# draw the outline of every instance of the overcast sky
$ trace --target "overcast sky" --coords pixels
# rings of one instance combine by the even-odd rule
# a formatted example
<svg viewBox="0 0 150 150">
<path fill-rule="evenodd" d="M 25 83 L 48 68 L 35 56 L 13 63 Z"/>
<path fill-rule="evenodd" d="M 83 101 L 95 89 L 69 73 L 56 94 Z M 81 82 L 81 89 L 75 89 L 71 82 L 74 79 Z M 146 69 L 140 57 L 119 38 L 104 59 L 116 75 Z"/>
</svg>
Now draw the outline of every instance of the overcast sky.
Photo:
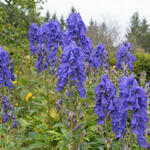
<svg viewBox="0 0 150 150">
<path fill-rule="evenodd" d="M 141 18 L 146 17 L 147 20 L 150 24 L 150 0 L 47 0 L 47 1 L 43 6 L 42 15 L 46 15 L 45 14 L 48 9 L 49 11 L 52 15 L 55 11 L 59 18 L 60 17 L 62 13 L 65 17 L 67 17 L 69 13 L 72 6 L 74 6 L 79 13 L 80 11 L 80 14 L 82 18 L 86 25 L 88 25 L 89 22 L 91 18 L 92 18 L 98 22 L 100 23 L 104 19 L 113 21 L 118 23 L 123 34 L 125 31 L 129 23 L 130 19 L 134 12 L 138 11 Z"/>
</svg>

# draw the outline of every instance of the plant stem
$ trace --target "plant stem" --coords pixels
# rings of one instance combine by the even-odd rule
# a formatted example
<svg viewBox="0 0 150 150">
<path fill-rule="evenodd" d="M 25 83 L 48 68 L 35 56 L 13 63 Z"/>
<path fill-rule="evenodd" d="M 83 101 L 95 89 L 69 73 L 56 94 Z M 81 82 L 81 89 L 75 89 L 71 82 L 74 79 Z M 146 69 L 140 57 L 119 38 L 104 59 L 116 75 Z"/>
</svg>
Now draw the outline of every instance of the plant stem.
<svg viewBox="0 0 150 150">
<path fill-rule="evenodd" d="M 73 83 L 71 81 L 70 86 L 69 94 L 70 96 L 70 110 L 73 112 L 77 111 L 76 110 L 76 105 L 74 103 L 72 91 L 72 87 Z M 77 143 L 75 137 L 75 132 L 73 130 L 75 127 L 75 125 L 73 121 L 73 117 L 72 116 L 71 123 L 71 128 L 73 139 L 73 150 L 77 150 Z"/>
<path fill-rule="evenodd" d="M 46 88 L 47 102 L 48 112 L 47 110 L 48 114 L 48 123 L 50 127 L 50 105 L 49 96 L 50 98 L 49 93 L 49 88 L 47 78 L 47 72 L 45 70 L 45 80 Z"/>
</svg>

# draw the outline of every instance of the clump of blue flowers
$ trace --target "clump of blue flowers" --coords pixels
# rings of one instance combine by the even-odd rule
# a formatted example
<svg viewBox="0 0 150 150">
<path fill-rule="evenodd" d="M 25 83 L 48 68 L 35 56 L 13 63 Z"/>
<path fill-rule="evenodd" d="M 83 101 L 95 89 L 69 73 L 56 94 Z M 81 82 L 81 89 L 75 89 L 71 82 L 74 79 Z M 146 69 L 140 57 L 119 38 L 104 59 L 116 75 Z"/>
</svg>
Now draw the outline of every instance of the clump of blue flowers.
<svg viewBox="0 0 150 150">
<path fill-rule="evenodd" d="M 3 121 L 4 123 L 7 122 L 12 119 L 14 120 L 13 127 L 14 128 L 18 127 L 17 126 L 17 122 L 15 117 L 13 113 L 14 108 L 13 107 L 9 100 L 9 98 L 7 98 L 6 96 L 2 98 L 2 110 L 4 114 L 3 117 Z"/>
<path fill-rule="evenodd" d="M 13 84 L 12 84 L 11 80 L 13 81 L 15 80 L 14 71 L 14 67 L 13 60 L 11 60 L 10 64 L 9 61 L 9 56 L 7 52 L 8 51 L 5 51 L 1 46 L 0 49 L 0 87 L 6 88 L 7 87 L 9 89 L 13 88 Z M 15 128 L 17 125 L 16 119 L 14 115 L 13 114 L 13 107 L 9 100 L 9 98 L 7 98 L 6 96 L 2 98 L 2 110 L 4 114 L 3 117 L 3 122 L 6 122 L 10 120 L 11 119 L 15 120 L 14 121 L 13 126 Z"/>
<path fill-rule="evenodd" d="M 104 43 L 99 43 L 98 46 L 96 46 L 93 57 L 92 56 L 93 62 L 94 63 L 92 63 L 96 69 L 101 68 L 108 68 L 109 67 L 108 64 L 109 57 L 108 56 L 108 52 L 105 48 L 103 44 Z"/>
<path fill-rule="evenodd" d="M 47 39 L 46 43 L 46 47 L 48 51 L 48 57 L 50 65 L 50 67 L 52 67 L 56 66 L 57 60 L 57 54 L 56 56 L 59 46 L 62 46 L 62 43 L 63 33 L 61 29 L 61 27 L 58 21 L 51 19 L 51 21 L 50 22 L 46 24 L 46 39 Z"/>
<path fill-rule="evenodd" d="M 133 66 L 132 63 L 136 61 L 134 60 L 136 60 L 134 55 L 130 53 L 131 47 L 132 49 L 131 43 L 127 42 L 119 46 L 118 51 L 116 54 L 117 63 L 116 66 L 117 69 L 121 69 L 123 68 L 128 69 L 126 68 L 128 65 L 129 70 L 133 71 L 131 70 L 133 70 Z"/>
<path fill-rule="evenodd" d="M 0 87 L 8 87 L 8 89 L 11 89 L 13 86 L 12 81 L 11 83 L 11 79 L 13 81 L 15 80 L 14 73 L 13 75 L 14 68 L 13 61 L 11 61 L 10 65 L 9 63 L 9 56 L 7 52 L 8 51 L 5 51 L 1 46 L 0 49 Z M 10 66 L 10 69 L 9 67 Z"/>
<path fill-rule="evenodd" d="M 35 65 L 39 73 L 41 73 L 43 69 L 44 70 L 49 70 L 52 72 L 57 63 L 57 52 L 60 44 L 61 45 L 62 45 L 62 41 L 63 33 L 60 26 L 59 22 L 55 20 L 51 19 L 51 21 L 47 23 L 42 23 L 40 27 L 39 27 L 35 24 L 31 24 L 29 34 L 30 47 L 31 51 L 32 54 L 36 53 L 37 59 L 36 63 Z"/>
<path fill-rule="evenodd" d="M 83 61 L 84 60 L 84 56 L 82 51 L 81 48 L 77 47 L 76 43 L 73 40 L 69 45 L 65 47 L 62 53 L 61 60 L 61 64 L 58 68 L 57 71 L 59 80 L 57 84 L 57 89 L 59 92 L 64 89 L 64 88 L 69 80 L 73 83 L 74 87 L 75 85 L 77 86 L 77 90 L 79 94 L 81 97 L 85 97 L 86 93 L 85 88 L 84 90 L 83 84 L 86 79 L 86 76 L 84 72 L 85 68 Z"/>
<path fill-rule="evenodd" d="M 108 75 L 106 74 L 101 78 L 101 82 L 98 85 L 95 90 L 95 105 L 94 110 L 96 114 L 98 117 L 98 124 L 99 124 L 103 125 L 105 122 L 105 118 L 106 114 L 109 115 L 111 115 L 117 105 L 117 100 L 118 102 L 117 96 L 116 98 L 117 91 L 115 87 L 111 82 L 109 79 Z"/>
<path fill-rule="evenodd" d="M 39 26 L 38 28 L 37 24 L 32 23 L 30 27 L 29 34 L 29 38 L 31 53 L 34 54 L 35 53 L 38 41 L 38 36 Z"/>
<path fill-rule="evenodd" d="M 92 42 L 89 37 L 86 36 L 86 32 L 87 30 L 85 25 L 79 13 L 75 14 L 76 13 L 71 13 L 68 18 L 67 21 L 67 28 L 64 34 L 64 40 L 63 44 L 64 46 L 69 44 L 72 41 L 74 41 L 78 47 L 80 47 L 85 55 L 85 62 L 91 63 L 91 56 L 93 51 L 93 47 Z"/>
<path fill-rule="evenodd" d="M 82 20 L 82 19 L 79 13 L 75 14 L 76 13 L 71 13 L 67 19 L 67 28 L 64 34 L 64 38 L 68 38 L 66 39 L 77 41 L 78 43 L 77 45 L 79 46 L 80 43 L 81 46 L 81 37 L 86 34 L 86 27 L 83 21 Z M 65 42 L 68 43 L 68 41 Z"/>
<path fill-rule="evenodd" d="M 119 91 L 120 101 L 117 97 L 117 91 L 115 87 L 111 82 L 108 77 L 106 73 L 102 78 L 101 81 L 95 90 L 95 102 L 96 104 L 94 108 L 96 114 L 99 118 L 98 119 L 98 124 L 104 125 L 103 124 L 105 123 L 105 119 L 106 115 L 109 115 L 111 119 L 112 127 L 113 132 L 115 132 L 117 138 L 123 138 L 125 134 L 126 130 L 126 124 L 128 117 L 129 119 L 128 112 L 129 110 L 132 111 L 132 118 L 130 123 L 131 127 L 131 131 L 132 133 L 137 135 L 138 144 L 142 147 L 145 148 L 147 147 L 147 143 L 145 137 L 144 137 L 147 126 L 146 125 L 148 121 L 147 110 L 147 97 L 145 92 L 143 88 L 139 86 L 138 86 L 137 82 L 134 78 L 132 74 L 130 78 L 126 76 L 120 78 L 119 87 Z"/>
<path fill-rule="evenodd" d="M 148 121 L 147 110 L 147 97 L 145 92 L 143 88 L 139 86 L 138 86 L 137 82 L 134 78 L 132 74 L 130 78 L 126 76 L 121 78 L 120 80 L 119 87 L 120 93 L 120 97 L 121 103 L 120 112 L 126 113 L 127 115 L 128 110 L 132 110 L 132 111 L 131 130 L 133 134 L 136 134 L 137 136 L 138 143 L 141 147 L 145 148 L 147 147 L 147 143 L 144 137 L 145 131 L 147 126 L 146 125 Z"/>
</svg>

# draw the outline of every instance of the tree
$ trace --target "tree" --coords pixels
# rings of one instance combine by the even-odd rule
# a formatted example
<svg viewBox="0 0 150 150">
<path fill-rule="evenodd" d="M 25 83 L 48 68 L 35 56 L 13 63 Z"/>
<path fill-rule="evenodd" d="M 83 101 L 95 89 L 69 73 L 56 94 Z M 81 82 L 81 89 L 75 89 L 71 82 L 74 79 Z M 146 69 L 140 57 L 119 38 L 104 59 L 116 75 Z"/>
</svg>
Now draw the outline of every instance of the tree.
<svg viewBox="0 0 150 150">
<path fill-rule="evenodd" d="M 87 36 L 89 36 L 92 41 L 94 46 L 95 46 L 100 42 L 102 42 L 105 46 L 106 49 L 111 49 L 113 48 L 115 43 L 117 42 L 119 35 L 119 29 L 118 25 L 113 22 L 108 22 L 104 21 L 100 24 L 98 24 L 95 20 L 94 22 L 91 18 L 90 24 L 87 28 Z"/>
<path fill-rule="evenodd" d="M 60 19 L 60 25 L 62 30 L 65 31 L 67 25 L 66 25 L 63 14 Z"/>
<path fill-rule="evenodd" d="M 139 42 L 142 46 L 145 39 L 146 38 L 149 31 L 149 26 L 146 19 L 145 18 L 141 21 L 140 25 L 139 32 L 140 35 L 139 38 Z"/>
<path fill-rule="evenodd" d="M 99 40 L 99 34 L 98 36 L 99 32 L 98 25 L 96 21 L 95 22 L 91 19 L 89 26 L 87 28 L 87 36 L 91 38 L 89 39 L 91 39 L 94 46 L 96 46 L 98 44 Z"/>
<path fill-rule="evenodd" d="M 133 49 L 135 49 L 139 46 L 139 42 L 140 30 L 140 20 L 138 12 L 135 12 L 132 16 L 130 20 L 130 24 L 127 30 L 126 36 L 127 40 L 131 42 L 133 47 Z"/>
<path fill-rule="evenodd" d="M 71 8 L 71 13 L 77 13 L 77 11 L 73 5 Z"/>
<path fill-rule="evenodd" d="M 130 23 L 130 24 L 128 28 L 126 36 L 128 41 L 130 41 L 132 44 L 133 49 L 135 50 L 139 47 L 144 48 L 146 52 L 150 50 L 150 43 L 149 45 L 150 37 L 150 33 L 149 24 L 148 24 L 146 19 L 145 18 L 141 19 L 140 20 L 139 16 L 137 12 L 136 13 L 135 12 L 131 18 Z"/>
<path fill-rule="evenodd" d="M 47 10 L 46 15 L 44 19 L 44 22 L 49 22 L 50 20 L 50 12 L 48 11 Z"/>
<path fill-rule="evenodd" d="M 23 1 L 15 0 L 4 0 L 4 2 L 0 2 L 0 42 L 8 45 L 10 43 L 14 42 L 14 45 L 18 46 L 21 45 L 23 46 L 26 41 L 27 44 L 28 38 L 28 33 L 30 25 L 33 22 L 39 24 L 40 24 L 41 21 L 39 8 L 40 9 L 42 8 L 37 6 L 41 6 L 41 5 L 45 0 L 22 0 Z"/>
<path fill-rule="evenodd" d="M 57 20 L 57 16 L 55 12 L 52 17 L 54 20 Z"/>
</svg>

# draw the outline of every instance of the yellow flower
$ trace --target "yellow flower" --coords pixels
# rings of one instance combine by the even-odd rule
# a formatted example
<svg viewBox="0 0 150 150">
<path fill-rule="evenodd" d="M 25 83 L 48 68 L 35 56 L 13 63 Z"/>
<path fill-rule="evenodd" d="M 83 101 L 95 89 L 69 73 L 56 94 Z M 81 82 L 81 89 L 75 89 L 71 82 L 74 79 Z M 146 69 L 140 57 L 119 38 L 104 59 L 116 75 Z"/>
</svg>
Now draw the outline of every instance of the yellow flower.
<svg viewBox="0 0 150 150">
<path fill-rule="evenodd" d="M 113 69 L 117 68 L 115 67 L 117 66 L 113 66 Z"/>
<path fill-rule="evenodd" d="M 11 25 L 11 24 L 7 24 L 9 28 Z"/>
<path fill-rule="evenodd" d="M 15 103 L 15 106 L 18 106 L 18 103 Z"/>
<path fill-rule="evenodd" d="M 28 63 L 32 62 L 31 61 L 30 56 L 28 54 L 26 57 Z"/>
<path fill-rule="evenodd" d="M 28 94 L 25 98 L 26 101 L 30 100 L 28 99 L 32 97 L 32 92 L 28 93 Z"/>
<path fill-rule="evenodd" d="M 92 82 L 93 81 L 89 81 L 90 85 Z"/>
<path fill-rule="evenodd" d="M 16 81 L 11 82 L 14 84 L 15 84 L 18 82 Z"/>
</svg>

